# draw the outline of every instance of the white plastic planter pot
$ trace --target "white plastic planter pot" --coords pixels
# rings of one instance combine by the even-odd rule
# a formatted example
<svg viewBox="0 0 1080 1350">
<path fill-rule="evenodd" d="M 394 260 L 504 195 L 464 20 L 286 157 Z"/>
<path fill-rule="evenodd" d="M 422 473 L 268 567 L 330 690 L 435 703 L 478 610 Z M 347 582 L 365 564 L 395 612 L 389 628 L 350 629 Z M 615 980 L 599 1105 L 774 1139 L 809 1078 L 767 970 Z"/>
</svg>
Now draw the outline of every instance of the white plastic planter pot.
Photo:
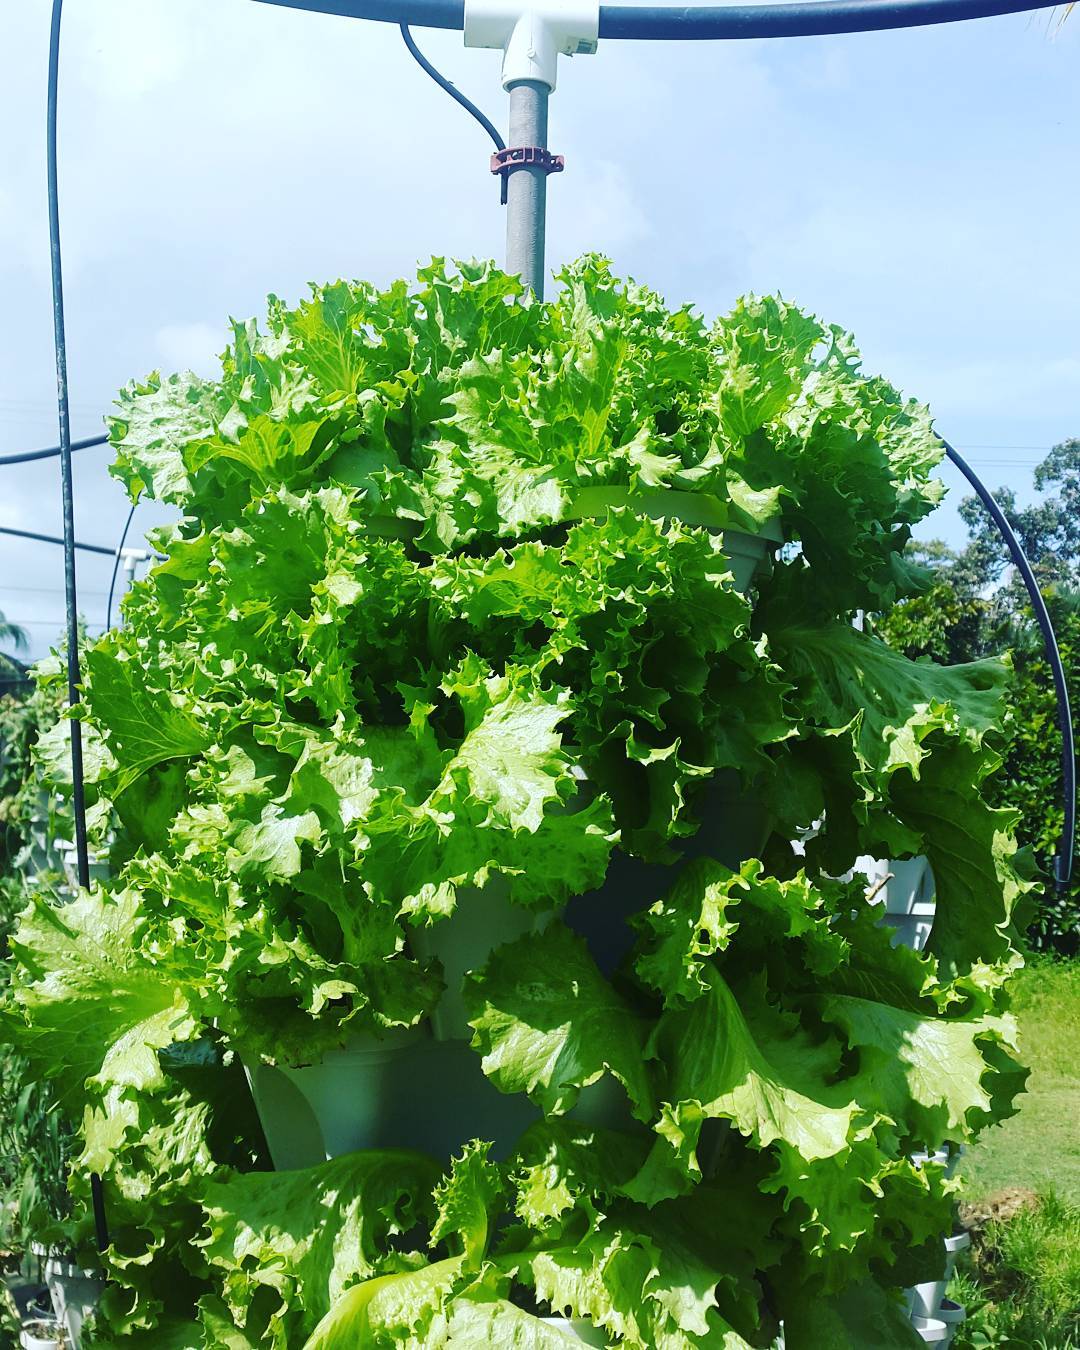
<svg viewBox="0 0 1080 1350">
<path fill-rule="evenodd" d="M 104 1286 L 103 1278 L 93 1271 L 83 1270 L 76 1264 L 54 1255 L 45 1260 L 44 1274 L 56 1319 L 66 1331 L 72 1350 L 80 1350 L 83 1324 L 94 1311 Z"/>
<path fill-rule="evenodd" d="M 900 915 L 884 913 L 880 921 L 880 925 L 891 930 L 893 947 L 904 945 L 917 951 L 922 951 L 930 937 L 933 925 L 933 915 L 904 914 Z"/>
<path fill-rule="evenodd" d="M 539 1117 L 539 1112 L 524 1096 L 503 1094 L 484 1076 L 480 1058 L 464 1040 L 436 1041 L 422 1031 L 402 1031 L 381 1038 L 357 1035 L 342 1050 L 330 1052 L 317 1064 L 300 1067 L 259 1064 L 246 1066 L 248 1079 L 276 1170 L 303 1169 L 352 1151 L 382 1148 L 412 1148 L 447 1159 L 470 1140 L 479 1137 L 494 1141 L 493 1156 L 505 1157 L 524 1130 Z"/>
<path fill-rule="evenodd" d="M 952 1164 L 952 1156 L 947 1145 L 931 1154 L 925 1151 L 920 1151 L 911 1155 L 911 1161 L 915 1167 L 920 1168 L 927 1162 L 931 1162 L 947 1170 Z"/>
<path fill-rule="evenodd" d="M 921 1151 L 911 1155 L 911 1161 L 917 1167 L 921 1167 L 926 1161 L 931 1161 L 943 1168 L 946 1179 L 950 1179 L 955 1175 L 964 1152 L 964 1146 L 952 1143 L 948 1143 L 931 1154 Z"/>
<path fill-rule="evenodd" d="M 69 1344 L 63 1328 L 58 1322 L 48 1319 L 35 1319 L 22 1324 L 20 1335 L 20 1344 L 24 1350 L 61 1350 Z"/>
<path fill-rule="evenodd" d="M 946 1279 L 951 1279 L 955 1269 L 957 1258 L 960 1252 L 970 1247 L 971 1243 L 970 1233 L 966 1230 L 962 1230 L 945 1239 L 946 1257 Z"/>
<path fill-rule="evenodd" d="M 69 841 L 61 841 L 55 847 L 60 854 L 67 883 L 73 890 L 78 888 L 77 856 L 75 844 Z M 108 861 L 91 852 L 88 856 L 90 887 L 109 879 L 111 875 Z"/>
<path fill-rule="evenodd" d="M 393 1138 L 391 1132 L 402 1111 L 407 1086 L 409 1053 L 424 1039 L 421 1031 L 401 1030 L 384 1035 L 356 1034 L 343 1049 L 327 1053 L 319 1063 L 297 1068 L 257 1063 L 244 1066 L 276 1170 L 287 1170 L 310 1167 L 352 1150 L 377 1147 Z"/>
<path fill-rule="evenodd" d="M 925 1343 L 940 1346 L 947 1346 L 952 1336 L 952 1329 L 944 1322 L 937 1318 L 928 1318 L 915 1315 L 912 1319 L 912 1324 L 916 1332 Z"/>
<path fill-rule="evenodd" d="M 508 887 L 504 878 L 497 877 L 481 890 L 472 888 L 459 890 L 452 914 L 428 927 L 410 929 L 409 940 L 414 954 L 422 960 L 439 959 L 446 987 L 430 1019 L 436 1040 L 468 1039 L 473 1035 L 467 1019 L 462 992 L 464 975 L 482 967 L 494 949 L 528 934 L 540 931 L 550 919 L 550 912 L 538 913 L 513 904 L 508 898 Z"/>
<path fill-rule="evenodd" d="M 946 1292 L 949 1280 L 946 1276 L 941 1279 L 923 1282 L 914 1286 L 911 1312 L 914 1318 L 936 1318 Z"/>
<path fill-rule="evenodd" d="M 954 1301 L 946 1298 L 942 1302 L 937 1314 L 937 1319 L 944 1323 L 949 1330 L 949 1337 L 946 1344 L 950 1344 L 955 1336 L 959 1326 L 966 1318 L 966 1309 Z"/>
<path fill-rule="evenodd" d="M 887 874 L 892 874 L 882 888 L 881 895 L 886 913 L 894 915 L 912 915 L 933 916 L 936 906 L 936 897 L 934 877 L 928 859 L 921 855 L 913 859 L 889 860 L 885 865 Z"/>
<path fill-rule="evenodd" d="M 587 1345 L 598 1347 L 605 1347 L 609 1344 L 606 1334 L 586 1320 L 580 1319 L 570 1319 L 559 1317 L 548 1317 L 540 1319 L 546 1324 L 558 1329 Z"/>
</svg>

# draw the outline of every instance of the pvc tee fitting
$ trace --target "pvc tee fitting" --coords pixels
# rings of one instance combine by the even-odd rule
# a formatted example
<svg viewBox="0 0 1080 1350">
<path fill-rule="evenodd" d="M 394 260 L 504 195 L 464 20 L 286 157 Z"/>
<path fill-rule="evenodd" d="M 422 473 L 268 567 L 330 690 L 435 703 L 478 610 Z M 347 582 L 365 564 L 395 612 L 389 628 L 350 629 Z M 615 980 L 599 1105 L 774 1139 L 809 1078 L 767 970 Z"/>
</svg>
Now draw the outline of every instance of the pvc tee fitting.
<svg viewBox="0 0 1080 1350">
<path fill-rule="evenodd" d="M 558 55 L 593 54 L 597 48 L 599 23 L 599 3 L 593 0 L 524 0 L 526 8 L 501 0 L 465 0 L 464 38 L 465 46 L 503 50 L 502 84 L 507 90 L 515 83 L 531 81 L 545 85 L 550 92 L 556 87 Z"/>
</svg>

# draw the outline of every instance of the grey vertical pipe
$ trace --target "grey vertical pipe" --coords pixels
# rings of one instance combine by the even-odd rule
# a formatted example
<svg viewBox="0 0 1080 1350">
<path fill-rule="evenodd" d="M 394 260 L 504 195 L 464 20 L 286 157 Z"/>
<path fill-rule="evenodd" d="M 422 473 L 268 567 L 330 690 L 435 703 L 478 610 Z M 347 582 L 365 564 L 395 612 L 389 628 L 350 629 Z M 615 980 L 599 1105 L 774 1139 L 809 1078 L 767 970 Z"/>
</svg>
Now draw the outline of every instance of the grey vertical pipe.
<svg viewBox="0 0 1080 1350">
<path fill-rule="evenodd" d="M 508 176 L 507 204 L 506 269 L 509 274 L 518 274 L 541 301 L 544 295 L 547 173 L 540 166 L 518 168 Z M 549 90 L 546 84 L 535 81 L 519 81 L 509 87 L 510 100 L 508 146 L 547 148 Z"/>
</svg>

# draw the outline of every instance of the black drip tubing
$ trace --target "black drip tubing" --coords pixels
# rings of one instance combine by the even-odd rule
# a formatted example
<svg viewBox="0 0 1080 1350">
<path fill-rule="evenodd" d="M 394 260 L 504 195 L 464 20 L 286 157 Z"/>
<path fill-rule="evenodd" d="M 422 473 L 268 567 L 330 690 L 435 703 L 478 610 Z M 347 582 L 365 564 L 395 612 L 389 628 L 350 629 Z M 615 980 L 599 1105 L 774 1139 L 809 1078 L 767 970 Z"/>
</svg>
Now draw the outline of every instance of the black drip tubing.
<svg viewBox="0 0 1080 1350">
<path fill-rule="evenodd" d="M 120 564 L 128 535 L 138 503 L 134 502 L 127 517 L 119 543 L 115 551 L 115 556 L 108 595 L 105 627 L 108 631 L 112 626 L 111 617 L 116 583 Z"/>
<path fill-rule="evenodd" d="M 1043 596 L 1028 559 L 1012 528 L 996 500 L 960 454 L 946 441 L 942 440 L 947 456 L 971 485 L 1002 535 L 1015 565 L 1023 580 L 1042 636 L 1055 687 L 1059 725 L 1062 742 L 1062 782 L 1064 822 L 1054 867 L 1054 880 L 1059 890 L 1064 890 L 1071 881 L 1075 843 L 1076 817 L 1076 763 L 1074 734 L 1066 676 L 1052 622 Z"/>
</svg>

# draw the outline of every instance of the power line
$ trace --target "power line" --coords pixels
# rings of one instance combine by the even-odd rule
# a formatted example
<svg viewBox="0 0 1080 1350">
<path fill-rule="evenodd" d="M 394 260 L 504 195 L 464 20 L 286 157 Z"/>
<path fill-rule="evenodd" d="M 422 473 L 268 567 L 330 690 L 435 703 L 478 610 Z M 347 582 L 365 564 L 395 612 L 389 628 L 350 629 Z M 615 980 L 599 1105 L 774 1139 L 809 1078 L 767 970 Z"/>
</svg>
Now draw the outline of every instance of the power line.
<svg viewBox="0 0 1080 1350">
<path fill-rule="evenodd" d="M 11 585 L 0 581 L 0 592 L 7 593 L 57 595 L 65 595 L 64 589 L 58 587 L 38 587 Z M 104 590 L 92 590 L 80 587 L 80 594 L 94 596 L 98 598 L 104 598 L 108 593 Z"/>
<path fill-rule="evenodd" d="M 54 619 L 30 619 L 8 618 L 7 622 L 17 627 L 38 627 L 62 629 L 65 623 L 65 618 L 62 614 Z M 98 628 L 105 630 L 100 623 L 85 623 L 86 630 Z"/>
</svg>

